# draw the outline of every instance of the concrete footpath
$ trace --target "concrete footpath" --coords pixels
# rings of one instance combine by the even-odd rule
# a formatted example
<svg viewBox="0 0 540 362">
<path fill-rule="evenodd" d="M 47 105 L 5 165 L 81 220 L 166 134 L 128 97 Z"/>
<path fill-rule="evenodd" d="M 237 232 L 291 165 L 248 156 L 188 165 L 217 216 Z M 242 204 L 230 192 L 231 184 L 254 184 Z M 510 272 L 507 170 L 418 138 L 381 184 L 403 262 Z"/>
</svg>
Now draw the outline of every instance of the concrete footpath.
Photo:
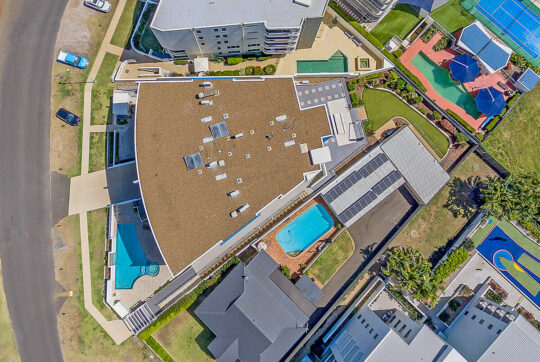
<svg viewBox="0 0 540 362">
<path fill-rule="evenodd" d="M 89 173 L 90 137 L 91 132 L 103 127 L 91 126 L 91 115 L 92 89 L 93 83 L 86 83 L 84 90 L 84 105 L 82 123 L 82 145 L 81 175 L 72 179 L 69 207 L 69 214 L 80 214 L 80 231 L 83 278 L 84 304 L 87 310 L 118 345 L 133 335 L 122 320 L 116 320 L 108 321 L 92 303 L 92 290 L 87 215 L 86 211 L 107 206 L 110 202 L 107 186 L 106 170 Z M 110 50 L 110 42 L 125 6 L 127 0 L 120 0 L 117 5 L 113 16 L 95 60 L 90 71 L 88 78 L 95 79 L 106 52 Z"/>
</svg>

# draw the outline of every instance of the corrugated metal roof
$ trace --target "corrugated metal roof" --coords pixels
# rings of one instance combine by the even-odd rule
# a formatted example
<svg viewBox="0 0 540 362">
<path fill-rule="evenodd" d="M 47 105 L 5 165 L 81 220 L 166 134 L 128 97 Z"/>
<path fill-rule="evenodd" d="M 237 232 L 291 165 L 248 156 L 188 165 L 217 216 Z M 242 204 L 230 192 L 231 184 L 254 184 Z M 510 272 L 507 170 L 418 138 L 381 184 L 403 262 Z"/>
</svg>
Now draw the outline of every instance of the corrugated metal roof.
<svg viewBox="0 0 540 362">
<path fill-rule="evenodd" d="M 458 41 L 458 46 L 462 47 L 477 56 L 480 61 L 487 67 L 490 72 L 496 71 L 506 65 L 512 52 L 509 48 L 491 38 L 481 23 L 476 20 L 474 23 L 464 28 Z"/>
<path fill-rule="evenodd" d="M 302 276 L 295 284 L 298 289 L 314 304 L 323 296 L 323 292 L 313 281 L 310 277 L 306 275 L 302 275 Z"/>
<path fill-rule="evenodd" d="M 446 183 L 451 178 L 437 161 L 420 141 L 408 126 L 402 128 L 383 143 L 381 147 L 401 174 L 405 179 L 409 185 L 420 198 L 423 203 L 427 204 Z"/>
</svg>

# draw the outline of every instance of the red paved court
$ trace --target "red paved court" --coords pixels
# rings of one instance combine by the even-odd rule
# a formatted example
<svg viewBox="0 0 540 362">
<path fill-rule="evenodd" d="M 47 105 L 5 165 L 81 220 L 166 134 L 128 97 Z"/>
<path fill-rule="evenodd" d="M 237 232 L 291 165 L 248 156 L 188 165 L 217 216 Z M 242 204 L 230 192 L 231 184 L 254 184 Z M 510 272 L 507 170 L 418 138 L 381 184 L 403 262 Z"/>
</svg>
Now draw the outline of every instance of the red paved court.
<svg viewBox="0 0 540 362">
<path fill-rule="evenodd" d="M 483 113 L 479 118 L 475 119 L 459 106 L 447 100 L 436 92 L 422 72 L 412 65 L 411 60 L 421 51 L 433 61 L 447 70 L 451 59 L 460 54 L 449 48 L 438 52 L 434 51 L 433 47 L 443 35 L 438 32 L 428 43 L 424 43 L 420 38 L 415 41 L 400 58 L 401 62 L 420 80 L 427 89 L 426 95 L 436 102 L 442 109 L 449 109 L 456 113 L 474 128 L 478 130 L 482 123 L 488 118 Z M 491 86 L 501 91 L 504 91 L 497 83 L 500 81 L 512 89 L 515 89 L 500 72 L 486 75 L 481 74 L 472 82 L 464 83 L 465 88 L 475 97 L 479 89 Z M 505 99 L 509 97 L 505 94 Z"/>
</svg>

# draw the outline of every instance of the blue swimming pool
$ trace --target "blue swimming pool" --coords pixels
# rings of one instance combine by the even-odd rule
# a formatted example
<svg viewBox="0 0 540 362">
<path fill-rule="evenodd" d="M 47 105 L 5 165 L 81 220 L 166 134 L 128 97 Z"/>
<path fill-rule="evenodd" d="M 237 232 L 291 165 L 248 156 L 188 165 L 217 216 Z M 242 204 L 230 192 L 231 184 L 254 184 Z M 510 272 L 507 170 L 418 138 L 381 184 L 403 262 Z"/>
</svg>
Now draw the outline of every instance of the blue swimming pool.
<svg viewBox="0 0 540 362">
<path fill-rule="evenodd" d="M 333 219 L 323 206 L 319 204 L 312 206 L 280 231 L 278 233 L 276 237 L 279 243 L 286 253 L 305 250 L 332 228 L 333 224 Z"/>
<path fill-rule="evenodd" d="M 135 225 L 133 224 L 117 224 L 116 250 L 115 271 L 115 289 L 131 289 L 136 279 L 144 275 L 149 275 L 156 276 L 159 272 L 159 265 L 149 262 L 139 242 Z"/>
</svg>

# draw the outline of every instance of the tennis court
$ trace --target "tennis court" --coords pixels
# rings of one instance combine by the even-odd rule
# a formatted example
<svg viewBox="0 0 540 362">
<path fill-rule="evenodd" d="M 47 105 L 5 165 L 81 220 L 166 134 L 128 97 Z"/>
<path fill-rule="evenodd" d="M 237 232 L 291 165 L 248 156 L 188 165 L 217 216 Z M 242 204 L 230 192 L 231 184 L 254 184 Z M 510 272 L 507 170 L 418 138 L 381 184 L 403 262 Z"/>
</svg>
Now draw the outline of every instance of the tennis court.
<svg viewBox="0 0 540 362">
<path fill-rule="evenodd" d="M 533 11 L 518 0 L 466 0 L 461 3 L 464 8 L 468 9 L 470 13 L 498 36 L 515 51 L 517 51 L 523 55 L 534 64 L 538 64 L 540 52 L 540 18 Z"/>
</svg>

